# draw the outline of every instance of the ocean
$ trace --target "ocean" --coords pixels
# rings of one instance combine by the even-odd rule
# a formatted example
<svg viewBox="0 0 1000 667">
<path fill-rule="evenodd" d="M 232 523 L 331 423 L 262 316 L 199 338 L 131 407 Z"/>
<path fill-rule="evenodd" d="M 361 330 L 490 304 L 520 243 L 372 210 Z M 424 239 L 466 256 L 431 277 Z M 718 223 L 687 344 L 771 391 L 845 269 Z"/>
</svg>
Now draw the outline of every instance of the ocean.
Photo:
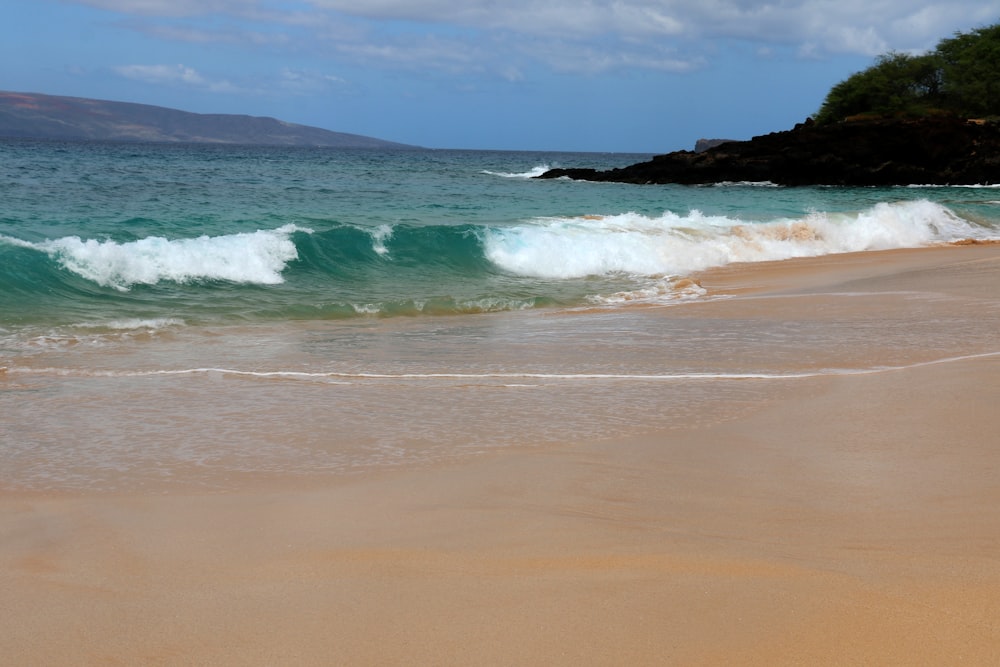
<svg viewBox="0 0 1000 667">
<path fill-rule="evenodd" d="M 373 150 L 43 142 L 0 140 L 0 488 L 23 491 L 113 492 L 143 489 L 232 489 L 250 479 L 307 480 L 456 461 L 503 450 L 651 432 L 694 420 L 727 420 L 754 403 L 762 389 L 794 392 L 796 377 L 855 372 L 995 350 L 996 330 L 967 303 L 955 301 L 948 335 L 926 325 L 921 304 L 937 297 L 900 291 L 897 308 L 865 317 L 838 317 L 837 302 L 851 294 L 828 295 L 824 311 L 788 309 L 787 318 L 762 320 L 745 308 L 740 316 L 706 317 L 698 307 L 735 296 L 710 294 L 691 278 L 704 270 L 737 264 L 1000 238 L 1000 190 L 986 187 L 786 188 L 764 183 L 730 183 L 699 187 L 532 180 L 550 166 L 610 168 L 648 159 L 649 155 L 441 150 Z"/>
</svg>

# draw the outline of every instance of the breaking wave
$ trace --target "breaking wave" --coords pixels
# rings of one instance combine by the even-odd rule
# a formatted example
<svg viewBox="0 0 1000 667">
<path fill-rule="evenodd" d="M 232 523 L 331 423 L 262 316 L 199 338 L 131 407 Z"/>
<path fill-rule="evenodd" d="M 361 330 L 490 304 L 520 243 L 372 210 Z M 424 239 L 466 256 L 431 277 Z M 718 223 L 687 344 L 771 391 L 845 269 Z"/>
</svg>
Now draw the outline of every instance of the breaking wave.
<svg viewBox="0 0 1000 667">
<path fill-rule="evenodd" d="M 484 252 L 490 261 L 512 273 L 540 278 L 565 279 L 621 273 L 646 276 L 681 275 L 736 262 L 758 262 L 850 252 L 914 247 L 969 238 L 980 239 L 997 238 L 999 230 L 978 225 L 962 218 L 944 206 L 924 200 L 898 203 L 881 203 L 855 214 L 816 212 L 800 218 L 757 223 L 724 216 L 707 216 L 695 210 L 685 216 L 668 212 L 656 218 L 630 212 L 622 215 L 540 219 L 530 224 L 488 230 L 484 235 Z"/>
<path fill-rule="evenodd" d="M 481 173 L 506 178 L 513 178 L 528 179 L 540 176 L 552 168 L 547 164 L 542 164 L 524 172 L 498 172 L 487 170 L 485 170 Z"/>
<path fill-rule="evenodd" d="M 154 235 L 134 241 L 83 239 L 73 236 L 35 242 L 0 235 L 0 312 L 43 313 L 8 322 L 42 321 L 45 309 L 62 313 L 73 322 L 165 322 L 181 314 L 194 320 L 223 317 L 304 319 L 465 314 L 538 308 L 671 301 L 698 298 L 705 291 L 688 278 L 696 272 L 736 262 L 759 262 L 860 251 L 894 249 L 965 240 L 1000 240 L 1000 230 L 992 223 L 967 220 L 941 204 L 924 200 L 879 204 L 855 213 L 814 212 L 804 216 L 763 222 L 731 216 L 668 212 L 653 216 L 637 213 L 536 218 L 506 225 L 336 225 L 320 232 L 290 224 L 275 229 L 173 240 Z"/>
<path fill-rule="evenodd" d="M 102 241 L 71 236 L 36 243 L 0 236 L 0 242 L 43 252 L 68 270 L 99 285 L 124 291 L 137 284 L 154 284 L 164 281 L 183 283 L 214 280 L 266 285 L 282 283 L 281 273 L 288 263 L 299 256 L 291 236 L 296 232 L 311 233 L 311 230 L 289 224 L 276 229 L 220 236 L 170 240 L 162 237 L 153 236 L 130 242 Z"/>
</svg>

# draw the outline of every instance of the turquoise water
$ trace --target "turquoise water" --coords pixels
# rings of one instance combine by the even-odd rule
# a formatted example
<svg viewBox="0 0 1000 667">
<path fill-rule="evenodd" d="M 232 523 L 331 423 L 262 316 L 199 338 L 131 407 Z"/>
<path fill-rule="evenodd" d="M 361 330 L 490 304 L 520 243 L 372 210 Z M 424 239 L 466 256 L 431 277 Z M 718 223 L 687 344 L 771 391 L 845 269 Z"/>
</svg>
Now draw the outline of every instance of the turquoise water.
<svg viewBox="0 0 1000 667">
<path fill-rule="evenodd" d="M 779 320 L 740 315 L 705 317 L 687 306 L 709 301 L 702 289 L 684 278 L 717 265 L 918 246 L 969 238 L 1000 239 L 1000 190 L 993 188 L 779 188 L 764 184 L 724 184 L 702 187 L 601 184 L 529 178 L 552 166 L 611 168 L 647 158 L 641 155 L 466 151 L 379 151 L 0 141 L 0 488 L 95 491 L 169 487 L 232 488 L 242 476 L 337 474 L 463 458 L 499 448 L 612 437 L 728 418 L 776 391 L 796 391 L 796 378 L 996 352 L 997 321 L 974 297 L 941 305 L 938 295 L 901 293 L 876 313 L 837 305 L 863 296 L 831 295 L 791 304 Z"/>
<path fill-rule="evenodd" d="M 604 303 L 623 298 L 671 298 L 671 280 L 714 265 L 857 250 L 912 246 L 956 238 L 997 236 L 1000 223 L 996 190 L 960 188 L 873 189 L 645 186 L 531 180 L 544 166 L 622 166 L 648 156 L 457 151 L 344 151 L 316 149 L 0 142 L 0 326 L 63 325 L 108 321 L 178 319 L 188 323 L 468 313 Z"/>
</svg>

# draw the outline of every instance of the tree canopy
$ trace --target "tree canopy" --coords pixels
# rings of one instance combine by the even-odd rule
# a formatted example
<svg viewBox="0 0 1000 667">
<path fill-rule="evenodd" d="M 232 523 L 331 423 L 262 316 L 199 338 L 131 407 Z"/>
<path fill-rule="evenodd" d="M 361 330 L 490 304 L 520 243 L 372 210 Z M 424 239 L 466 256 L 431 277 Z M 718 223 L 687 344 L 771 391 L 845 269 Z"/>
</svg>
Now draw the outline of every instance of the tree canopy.
<svg viewBox="0 0 1000 667">
<path fill-rule="evenodd" d="M 934 51 L 921 55 L 892 52 L 878 57 L 873 65 L 837 84 L 830 90 L 815 119 L 817 123 L 824 124 L 862 115 L 883 116 L 921 116 L 936 113 L 948 113 L 977 118 L 1000 116 L 1000 23 L 942 40 Z"/>
</svg>

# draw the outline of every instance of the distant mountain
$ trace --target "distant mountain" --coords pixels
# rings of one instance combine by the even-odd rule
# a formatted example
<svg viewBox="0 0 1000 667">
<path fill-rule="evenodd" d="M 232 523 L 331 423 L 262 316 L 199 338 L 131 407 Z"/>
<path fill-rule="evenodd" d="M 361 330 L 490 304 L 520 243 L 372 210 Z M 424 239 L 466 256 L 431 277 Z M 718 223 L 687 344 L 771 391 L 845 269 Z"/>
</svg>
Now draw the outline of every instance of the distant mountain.
<svg viewBox="0 0 1000 667">
<path fill-rule="evenodd" d="M 38 94 L 0 91 L 0 137 L 137 142 L 206 143 L 297 146 L 317 146 L 347 148 L 411 148 L 415 147 L 360 135 L 335 132 L 313 127 L 289 123 L 268 117 L 222 114 L 199 114 L 150 105 Z"/>
<path fill-rule="evenodd" d="M 736 141 L 732 139 L 710 139 L 702 138 L 697 140 L 694 150 L 697 154 L 725 143 Z"/>
</svg>

